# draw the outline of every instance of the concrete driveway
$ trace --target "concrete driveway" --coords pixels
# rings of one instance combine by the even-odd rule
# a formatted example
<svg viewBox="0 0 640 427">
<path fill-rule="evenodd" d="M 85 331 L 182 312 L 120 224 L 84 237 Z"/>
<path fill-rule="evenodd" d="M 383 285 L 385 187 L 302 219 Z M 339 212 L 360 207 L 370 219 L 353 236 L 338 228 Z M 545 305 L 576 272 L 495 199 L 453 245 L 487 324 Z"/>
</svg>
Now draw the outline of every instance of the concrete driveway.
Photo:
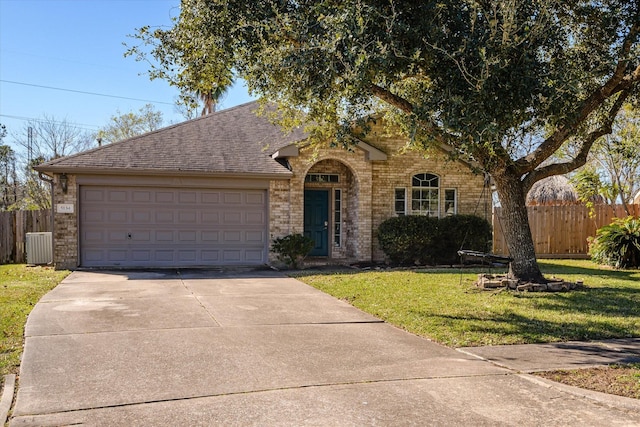
<svg viewBox="0 0 640 427">
<path fill-rule="evenodd" d="M 272 271 L 228 272 L 184 270 L 149 272 L 74 272 L 36 305 L 28 320 L 17 399 L 9 426 L 112 425 L 170 426 L 259 425 L 360 426 L 364 425 L 583 426 L 640 425 L 640 414 L 632 407 L 584 398 L 576 394 L 404 332 L 296 280 Z"/>
</svg>

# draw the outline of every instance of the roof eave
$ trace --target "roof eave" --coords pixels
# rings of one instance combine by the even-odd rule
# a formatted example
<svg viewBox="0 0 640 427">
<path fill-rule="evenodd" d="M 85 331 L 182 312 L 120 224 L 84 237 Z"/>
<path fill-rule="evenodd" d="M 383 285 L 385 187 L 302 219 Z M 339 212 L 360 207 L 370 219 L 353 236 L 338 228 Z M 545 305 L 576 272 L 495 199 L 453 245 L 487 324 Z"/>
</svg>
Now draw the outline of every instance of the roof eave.
<svg viewBox="0 0 640 427">
<path fill-rule="evenodd" d="M 368 161 L 383 161 L 387 160 L 387 155 L 382 151 L 357 138 L 355 146 L 365 153 L 365 159 Z M 276 159 L 278 158 L 295 157 L 299 156 L 299 143 L 295 143 L 283 147 L 271 155 L 272 158 Z"/>
<path fill-rule="evenodd" d="M 179 170 L 153 169 L 111 168 L 106 169 L 98 167 L 59 167 L 48 165 L 34 166 L 35 170 L 50 176 L 63 173 L 79 175 L 130 175 L 153 176 L 181 176 L 204 177 L 233 178 L 253 179 L 257 178 L 264 179 L 287 180 L 293 176 L 293 173 L 283 168 L 283 172 L 240 172 L 218 171 L 201 171 Z"/>
</svg>

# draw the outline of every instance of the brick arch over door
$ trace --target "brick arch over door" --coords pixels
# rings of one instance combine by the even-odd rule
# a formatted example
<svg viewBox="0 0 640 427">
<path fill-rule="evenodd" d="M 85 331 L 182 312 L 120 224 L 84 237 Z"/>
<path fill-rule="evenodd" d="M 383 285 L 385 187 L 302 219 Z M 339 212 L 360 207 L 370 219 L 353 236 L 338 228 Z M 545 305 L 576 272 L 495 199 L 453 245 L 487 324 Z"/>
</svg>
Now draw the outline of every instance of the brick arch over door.
<svg viewBox="0 0 640 427">
<path fill-rule="evenodd" d="M 358 197 L 359 193 L 358 179 L 352 168 L 343 161 L 333 158 L 326 158 L 317 161 L 309 167 L 304 175 L 304 187 L 305 199 L 309 200 L 310 193 L 324 193 L 328 200 L 326 216 L 328 221 L 327 228 L 328 250 L 325 256 L 335 259 L 349 260 L 357 258 L 357 243 L 360 226 L 358 211 L 359 203 Z M 309 215 L 315 214 L 309 210 L 309 206 L 305 206 L 305 232 L 309 234 L 310 220 Z"/>
</svg>

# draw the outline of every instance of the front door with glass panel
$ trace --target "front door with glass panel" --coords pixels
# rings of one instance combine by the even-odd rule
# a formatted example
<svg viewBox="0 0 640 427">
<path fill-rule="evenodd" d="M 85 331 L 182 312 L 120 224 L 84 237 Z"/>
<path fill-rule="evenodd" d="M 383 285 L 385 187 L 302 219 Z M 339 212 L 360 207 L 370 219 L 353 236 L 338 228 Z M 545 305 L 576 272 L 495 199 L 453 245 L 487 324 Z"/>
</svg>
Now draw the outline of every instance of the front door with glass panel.
<svg viewBox="0 0 640 427">
<path fill-rule="evenodd" d="M 329 216 L 329 190 L 305 190 L 304 195 L 304 235 L 311 238 L 314 242 L 314 247 L 309 255 L 312 256 L 328 256 Z"/>
</svg>

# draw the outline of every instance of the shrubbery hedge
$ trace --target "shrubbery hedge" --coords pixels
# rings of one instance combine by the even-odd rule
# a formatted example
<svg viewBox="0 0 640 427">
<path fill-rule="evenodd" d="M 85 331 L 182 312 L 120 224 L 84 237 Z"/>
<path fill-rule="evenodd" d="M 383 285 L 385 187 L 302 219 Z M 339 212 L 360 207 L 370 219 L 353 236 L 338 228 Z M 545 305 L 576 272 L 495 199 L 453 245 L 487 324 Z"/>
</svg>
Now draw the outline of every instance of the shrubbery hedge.
<svg viewBox="0 0 640 427">
<path fill-rule="evenodd" d="M 390 218 L 381 224 L 378 230 L 378 240 L 382 249 L 393 264 L 403 265 L 454 264 L 459 261 L 457 251 L 462 249 L 486 252 L 490 250 L 492 236 L 491 225 L 485 219 L 471 215 L 455 215 L 439 219 L 425 216 L 402 216 Z"/>
</svg>

